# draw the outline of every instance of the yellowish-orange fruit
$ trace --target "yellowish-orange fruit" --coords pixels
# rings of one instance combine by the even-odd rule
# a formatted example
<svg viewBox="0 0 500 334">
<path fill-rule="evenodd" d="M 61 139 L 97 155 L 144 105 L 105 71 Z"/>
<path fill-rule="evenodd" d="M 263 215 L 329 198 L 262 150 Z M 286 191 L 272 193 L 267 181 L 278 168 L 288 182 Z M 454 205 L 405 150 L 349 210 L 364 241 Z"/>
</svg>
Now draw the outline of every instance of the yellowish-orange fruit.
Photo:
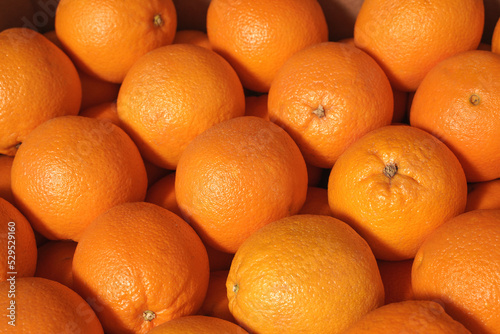
<svg viewBox="0 0 500 334">
<path fill-rule="evenodd" d="M 293 215 L 268 224 L 250 236 L 238 250 L 232 263 L 226 285 L 230 311 L 238 322 L 251 333 L 341 333 L 368 312 L 382 305 L 384 301 L 384 288 L 374 255 L 365 240 L 344 222 L 329 216 L 313 215 Z"/>
</svg>

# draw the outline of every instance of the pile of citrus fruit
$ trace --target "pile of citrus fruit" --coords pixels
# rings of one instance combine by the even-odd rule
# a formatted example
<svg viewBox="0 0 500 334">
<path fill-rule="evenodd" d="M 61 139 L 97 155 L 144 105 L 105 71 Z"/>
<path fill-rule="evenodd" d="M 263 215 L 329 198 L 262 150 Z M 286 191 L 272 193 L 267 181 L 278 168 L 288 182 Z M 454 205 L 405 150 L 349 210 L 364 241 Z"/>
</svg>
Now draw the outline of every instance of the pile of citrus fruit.
<svg viewBox="0 0 500 334">
<path fill-rule="evenodd" d="M 154 333 L 310 333 L 314 334 L 343 333 L 500 333 L 500 0 L 3 0 L 0 4 L 0 316 L 0 333 Z"/>
</svg>

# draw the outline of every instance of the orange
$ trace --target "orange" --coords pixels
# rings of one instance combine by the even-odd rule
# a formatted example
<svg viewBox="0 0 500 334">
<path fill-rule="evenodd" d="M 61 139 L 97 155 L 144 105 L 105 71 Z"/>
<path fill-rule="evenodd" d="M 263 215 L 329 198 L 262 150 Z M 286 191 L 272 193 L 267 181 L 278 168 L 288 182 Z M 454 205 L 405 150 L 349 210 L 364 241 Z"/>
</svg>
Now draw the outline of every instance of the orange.
<svg viewBox="0 0 500 334">
<path fill-rule="evenodd" d="M 23 214 L 12 204 L 4 199 L 0 197 L 0 265 L 0 282 L 14 277 L 14 281 L 20 277 L 33 276 L 35 272 L 37 260 L 37 249 L 35 237 L 33 230 L 30 224 Z"/>
<path fill-rule="evenodd" d="M 70 240 L 59 240 L 57 241 L 49 241 L 38 248 L 38 259 L 34 276 L 46 278 L 60 283 L 70 288 L 73 286 L 72 267 L 72 262 L 77 243 Z"/>
<path fill-rule="evenodd" d="M 96 314 L 84 299 L 71 289 L 57 282 L 38 277 L 19 277 L 13 283 L 6 281 L 0 282 L 0 306 L 5 317 L 0 324 L 0 332 L 16 334 L 27 333 L 71 333 L 94 334 L 102 334 L 103 330 Z"/>
<path fill-rule="evenodd" d="M 262 94 L 257 96 L 251 95 L 245 97 L 245 116 L 254 116 L 263 118 L 269 121 L 268 108 L 268 94 Z"/>
<path fill-rule="evenodd" d="M 199 315 L 193 315 L 191 316 L 187 316 L 172 320 L 159 326 L 148 332 L 148 334 L 201 334 L 199 333 L 208 334 L 248 334 L 245 330 L 239 326 L 231 322 L 221 319 Z"/>
<path fill-rule="evenodd" d="M 434 301 L 424 300 L 406 301 L 392 303 L 381 307 L 367 314 L 342 334 L 360 334 L 364 333 L 377 334 L 424 333 L 431 334 L 471 334 L 462 324 L 448 315 L 440 304 Z"/>
<path fill-rule="evenodd" d="M 331 216 L 332 214 L 329 204 L 328 199 L 328 193 L 327 189 L 313 186 L 309 186 L 307 191 L 307 195 L 304 204 L 300 210 L 299 210 L 298 214 L 308 214 L 327 215 Z"/>
<path fill-rule="evenodd" d="M 143 55 L 154 49 L 164 45 L 171 44 L 174 38 L 177 25 L 176 11 L 172 0 L 150 0 L 146 2 L 139 0 L 109 0 L 104 2 L 99 0 L 60 0 L 56 13 L 55 22 L 55 31 L 65 50 L 73 60 L 78 68 L 91 75 L 103 80 L 118 83 L 122 82 L 126 74 L 133 64 Z"/>
<path fill-rule="evenodd" d="M 244 87 L 250 90 L 258 92 L 267 92 L 277 71 L 292 54 L 308 46 L 328 40 L 328 27 L 321 7 L 316 0 L 277 0 L 273 1 L 263 0 L 244 1 L 240 0 L 211 0 L 207 15 L 207 34 L 213 49 L 229 61 L 238 74 Z"/>
<path fill-rule="evenodd" d="M 216 271 L 211 271 L 210 278 L 206 296 L 202 305 L 198 312 L 199 315 L 211 316 L 233 322 L 236 322 L 229 310 L 227 293 L 226 288 L 226 281 L 228 276 L 229 270 L 220 270 Z"/>
<path fill-rule="evenodd" d="M 71 239 L 77 241 L 84 230 L 97 216 L 117 204 L 130 201 L 140 201 L 145 198 L 147 183 L 146 173 L 143 161 L 136 146 L 122 129 L 109 122 L 81 116 L 63 116 L 54 118 L 40 125 L 28 135 L 16 154 L 12 168 L 12 189 L 16 205 L 31 223 L 35 229 L 50 239 Z"/>
<path fill-rule="evenodd" d="M 80 111 L 78 115 L 86 117 L 93 118 L 104 121 L 108 121 L 120 127 L 120 120 L 118 116 L 116 102 L 105 102 L 95 106 L 86 108 Z"/>
<path fill-rule="evenodd" d="M 58 48 L 41 34 L 26 28 L 12 28 L 0 32 L 0 70 L 2 74 L 0 78 L 0 137 L 0 154 L 15 155 L 19 146 L 31 131 L 46 120 L 63 115 L 76 115 L 80 107 L 81 99 L 81 84 L 76 70 L 70 59 Z"/>
<path fill-rule="evenodd" d="M 307 169 L 303 158 L 296 144 L 286 132 L 272 122 L 253 116 L 242 116 L 216 124 L 195 138 L 187 147 L 180 159 L 176 172 L 175 189 L 177 202 L 184 218 L 193 226 L 205 243 L 223 252 L 234 253 L 247 237 L 263 226 L 273 221 L 298 212 L 304 203 L 307 190 Z"/>
<path fill-rule="evenodd" d="M 469 184 L 468 189 L 467 202 L 466 206 L 465 211 L 470 211 L 478 209 L 500 209 L 500 179 L 496 179 L 494 180 Z"/>
<path fill-rule="evenodd" d="M 173 44 L 192 44 L 207 48 L 211 50 L 212 48 L 208 39 L 208 35 L 204 32 L 199 30 L 181 30 L 176 32 Z"/>
<path fill-rule="evenodd" d="M 463 212 L 465 208 L 467 195 L 467 184 L 463 170 L 457 158 L 441 141 L 424 131 L 407 125 L 391 125 L 374 130 L 351 145 L 337 161 L 331 171 L 328 184 L 329 203 L 334 216 L 351 225 L 370 245 L 377 259 L 394 261 L 413 258 L 425 238 L 437 227 L 449 219 Z"/>
<path fill-rule="evenodd" d="M 206 251 L 200 239 L 191 227 L 179 217 L 171 212 L 154 204 L 142 202 L 120 204 L 110 209 L 95 219 L 85 231 L 77 246 L 73 260 L 73 284 L 75 290 L 86 299 L 96 301 L 95 309 L 106 333 L 145 333 L 154 327 L 172 319 L 195 313 L 202 304 L 207 290 L 209 278 L 209 265 Z"/>
<path fill-rule="evenodd" d="M 111 102 L 116 100 L 120 85 L 118 84 L 102 80 L 86 73 L 81 70 L 77 69 L 81 84 L 82 90 L 82 99 L 80 109 L 81 110 L 107 102 Z M 57 36 L 55 30 L 50 30 L 43 35 L 61 49 L 64 50 L 64 48 Z"/>
<path fill-rule="evenodd" d="M 495 179 L 500 177 L 500 124 L 500 82 L 498 78 L 500 74 L 500 55 L 485 51 L 475 50 L 462 53 L 444 60 L 430 71 L 415 94 L 410 111 L 410 124 L 429 132 L 445 143 L 454 153 L 458 158 L 464 169 L 468 182 L 477 182 Z"/>
<path fill-rule="evenodd" d="M 117 103 L 118 115 L 124 128 L 136 143 L 145 159 L 161 167 L 172 170 L 176 168 L 180 155 L 191 140 L 210 127 L 224 120 L 243 115 L 245 105 L 243 88 L 237 75 L 227 61 L 213 51 L 199 46 L 187 44 L 176 44 L 159 48 L 142 57 L 129 71 L 120 89 Z"/>
<path fill-rule="evenodd" d="M 180 216 L 182 215 L 177 203 L 175 192 L 175 172 L 172 172 L 161 178 L 149 187 L 146 196 L 145 201 L 151 203 L 158 205 Z"/>
<path fill-rule="evenodd" d="M 340 333 L 365 314 L 382 305 L 384 301 L 384 293 L 383 286 L 374 256 L 368 245 L 353 229 L 343 222 L 332 217 L 317 215 L 295 215 L 272 222 L 251 235 L 238 250 L 232 263 L 226 285 L 230 311 L 241 326 L 253 333 Z"/>
<path fill-rule="evenodd" d="M 332 41 L 337 41 L 339 40 L 353 37 L 355 21 L 364 0 L 318 0 L 318 1 L 322 8 L 329 28 L 329 39 Z"/>
<path fill-rule="evenodd" d="M 354 31 L 355 44 L 368 53 L 381 65 L 395 89 L 406 91 L 415 91 L 426 74 L 439 62 L 451 56 L 464 51 L 476 49 L 480 43 L 484 24 L 484 7 L 483 0 L 434 0 L 430 1 L 364 0 L 356 20 Z"/>
<path fill-rule="evenodd" d="M 11 186 L 11 170 L 13 162 L 13 157 L 11 156 L 0 155 L 0 197 L 14 204 L 14 201 Z"/>
<path fill-rule="evenodd" d="M 413 258 L 408 260 L 396 261 L 389 261 L 377 260 L 378 266 L 384 286 L 385 296 L 385 304 L 388 304 L 413 299 L 413 294 L 411 284 L 411 270 L 413 262 Z"/>
<path fill-rule="evenodd" d="M 30 0 L 3 0 L 0 5 L 0 32 L 8 28 L 21 27 L 32 17 L 35 11 L 33 6 Z"/>
<path fill-rule="evenodd" d="M 336 160 L 345 149 L 363 135 L 372 130 L 391 123 L 393 112 L 393 95 L 390 84 L 385 74 L 378 64 L 364 52 L 353 46 L 344 43 L 326 42 L 306 48 L 292 55 L 278 71 L 269 91 L 269 119 L 285 129 L 297 143 L 308 164 L 324 168 L 331 168 Z"/>
<path fill-rule="evenodd" d="M 491 51 L 496 53 L 499 54 L 500 54 L 500 18 L 499 18 L 495 26 L 491 42 Z"/>
<path fill-rule="evenodd" d="M 430 299 L 440 301 L 451 316 L 463 324 L 473 333 L 498 333 L 500 326 L 500 264 L 500 250 L 496 246 L 500 237 L 500 210 L 476 210 L 464 213 L 449 220 L 434 231 L 425 241 L 416 255 L 412 269 L 412 287 L 416 299 Z"/>
<path fill-rule="evenodd" d="M 206 33 L 206 18 L 209 5 L 211 0 L 173 0 L 176 9 L 177 15 L 178 20 L 177 31 L 182 30 L 193 29 L 202 31 Z"/>
</svg>

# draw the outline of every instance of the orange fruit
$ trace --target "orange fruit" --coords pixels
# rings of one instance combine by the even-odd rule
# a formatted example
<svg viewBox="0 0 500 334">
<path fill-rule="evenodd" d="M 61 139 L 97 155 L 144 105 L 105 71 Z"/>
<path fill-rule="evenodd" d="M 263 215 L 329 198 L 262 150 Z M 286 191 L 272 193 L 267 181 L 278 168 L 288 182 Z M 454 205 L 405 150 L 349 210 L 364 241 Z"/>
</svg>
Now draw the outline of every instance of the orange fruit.
<svg viewBox="0 0 500 334">
<path fill-rule="evenodd" d="M 220 56 L 214 52 L 199 46 L 187 44 L 176 44 L 159 48 L 142 57 L 129 71 L 121 87 L 117 102 L 118 113 L 122 126 L 137 144 L 144 158 L 161 167 L 168 169 L 175 169 L 181 154 L 190 141 L 203 131 L 220 122 L 244 114 L 244 92 L 238 77 L 230 65 Z"/>
<path fill-rule="evenodd" d="M 94 307 L 106 333 L 145 333 L 161 323 L 183 316 L 193 314 L 200 308 L 207 290 L 209 278 L 209 265 L 206 251 L 200 239 L 189 225 L 179 217 L 171 212 L 154 204 L 141 202 L 119 204 L 97 217 L 85 231 L 77 245 L 73 260 L 73 288 L 86 299 L 97 301 Z"/>
<path fill-rule="evenodd" d="M 374 129 L 391 123 L 393 112 L 393 95 L 389 81 L 380 66 L 367 54 L 355 47 L 344 43 L 327 42 L 308 47 L 292 55 L 278 71 L 269 91 L 269 119 L 285 129 L 297 143 L 305 159 L 309 164 L 324 168 L 331 168 L 338 157 L 347 147 L 363 135 Z"/>
<path fill-rule="evenodd" d="M 309 186 L 307 192 L 306 199 L 303 206 L 299 211 L 298 214 L 309 214 L 326 215 L 333 216 L 329 205 L 328 198 L 328 193 L 327 189 L 313 186 Z"/>
<path fill-rule="evenodd" d="M 60 116 L 52 119 L 41 124 L 27 136 L 17 153 L 12 166 L 12 189 L 16 205 L 31 223 L 35 229 L 50 239 L 71 239 L 77 241 L 85 228 L 100 214 L 117 204 L 130 201 L 140 201 L 145 198 L 147 183 L 146 173 L 143 161 L 136 146 L 122 129 L 109 122 L 81 116 Z"/>
<path fill-rule="evenodd" d="M 427 1 L 371 0 L 364 0 L 356 20 L 354 31 L 355 45 L 367 52 L 381 65 L 395 89 L 406 91 L 415 91 L 426 74 L 439 62 L 451 56 L 464 51 L 476 49 L 480 43 L 484 24 L 484 7 L 483 0 L 453 0 Z"/>
<path fill-rule="evenodd" d="M 500 177 L 500 114 L 500 82 L 498 78 L 500 74 L 500 55 L 485 51 L 475 50 L 462 53 L 444 60 L 430 71 L 415 94 L 410 111 L 410 124 L 429 132 L 445 143 L 454 153 L 458 158 L 464 169 L 468 182 L 477 182 L 495 179 Z"/>
<path fill-rule="evenodd" d="M 177 202 L 184 218 L 193 226 L 205 243 L 223 252 L 234 253 L 247 237 L 263 226 L 273 221 L 298 212 L 304 203 L 307 190 L 307 169 L 303 158 L 296 144 L 286 132 L 272 122 L 253 116 L 242 116 L 216 124 L 195 138 L 187 147 L 180 159 L 176 172 L 175 189 Z"/>
<path fill-rule="evenodd" d="M 150 0 L 146 2 L 139 0 L 128 1 L 110 0 L 105 2 L 98 0 L 60 0 L 56 13 L 55 22 L 55 31 L 65 50 L 73 60 L 78 68 L 89 74 L 102 80 L 118 83 L 122 82 L 126 74 L 133 64 L 143 55 L 154 49 L 164 45 L 171 44 L 174 38 L 177 25 L 176 11 L 172 0 Z"/>
<path fill-rule="evenodd" d="M 216 271 L 211 271 L 210 278 L 206 296 L 202 305 L 197 314 L 214 317 L 233 322 L 236 322 L 233 316 L 229 310 L 226 286 L 226 281 L 228 276 L 229 270 L 220 270 Z"/>
<path fill-rule="evenodd" d="M 60 283 L 39 277 L 18 277 L 14 283 L 7 281 L 0 282 L 0 305 L 6 318 L 0 324 L 0 332 L 16 334 L 27 333 L 71 333 L 94 334 L 102 334 L 103 330 L 95 313 L 86 301 L 74 291 Z M 12 288 L 15 291 L 12 296 Z"/>
<path fill-rule="evenodd" d="M 193 29 L 202 31 L 206 32 L 206 18 L 209 5 L 211 0 L 173 0 L 176 9 L 178 22 L 177 31 L 182 30 Z"/>
<path fill-rule="evenodd" d="M 33 5 L 30 0 L 3 0 L 0 5 L 0 32 L 8 28 L 21 27 L 32 17 L 35 11 Z"/>
<path fill-rule="evenodd" d="M 465 212 L 480 209 L 500 209 L 500 179 L 496 179 L 494 180 L 469 184 L 468 189 L 467 202 Z"/>
<path fill-rule="evenodd" d="M 332 217 L 317 215 L 296 215 L 283 218 L 266 225 L 251 235 L 239 248 L 232 263 L 226 284 L 230 311 L 241 326 L 253 333 L 340 333 L 365 314 L 383 304 L 384 300 L 383 286 L 374 256 L 367 243 L 353 229 L 343 222 Z"/>
<path fill-rule="evenodd" d="M 245 97 L 245 116 L 254 116 L 263 118 L 269 121 L 268 108 L 268 94 L 262 94 L 257 96 L 251 95 Z"/>
<path fill-rule="evenodd" d="M 182 215 L 177 203 L 175 192 L 175 172 L 172 172 L 161 178 L 148 188 L 146 195 L 145 201 L 151 203 L 158 205 L 180 216 Z"/>
<path fill-rule="evenodd" d="M 438 302 L 427 300 L 413 300 L 409 301 L 395 302 L 381 307 L 372 311 L 351 326 L 344 334 L 358 334 L 367 333 L 374 334 L 378 333 L 383 334 L 416 333 L 453 334 L 470 334 L 470 332 L 459 322 L 446 313 L 444 308 Z"/>
<path fill-rule="evenodd" d="M 336 162 L 331 171 L 328 183 L 329 203 L 334 216 L 351 225 L 370 245 L 377 259 L 394 261 L 413 258 L 425 238 L 437 227 L 449 219 L 463 212 L 465 208 L 467 195 L 467 184 L 463 170 L 458 160 L 450 150 L 439 140 L 425 131 L 406 125 L 390 125 L 372 131 L 351 145 Z"/>
<path fill-rule="evenodd" d="M 60 283 L 72 289 L 73 282 L 72 271 L 72 262 L 77 243 L 70 240 L 59 240 L 57 241 L 48 241 L 38 248 L 38 259 L 34 276 L 46 278 Z"/>
<path fill-rule="evenodd" d="M 120 127 L 120 120 L 118 116 L 117 110 L 117 106 L 116 102 L 105 102 L 95 106 L 84 109 L 80 111 L 78 115 L 86 117 L 93 118 L 103 121 L 107 121 L 112 123 Z"/>
<path fill-rule="evenodd" d="M 337 41 L 339 40 L 353 37 L 355 21 L 364 0 L 318 0 L 323 10 L 329 30 L 329 39 L 332 41 Z"/>
<path fill-rule="evenodd" d="M 204 32 L 199 30 L 181 30 L 176 32 L 173 44 L 192 44 L 204 47 L 210 50 L 212 49 L 211 45 L 208 39 L 208 35 Z"/>
<path fill-rule="evenodd" d="M 37 249 L 35 237 L 33 230 L 30 224 L 23 214 L 12 204 L 4 199 L 0 197 L 0 258 L 1 262 L 0 269 L 0 281 L 4 281 L 15 277 L 12 282 L 21 277 L 34 276 L 37 260 Z"/>
<path fill-rule="evenodd" d="M 15 156 L 18 147 L 32 130 L 45 121 L 61 115 L 76 115 L 80 107 L 81 99 L 81 84 L 76 70 L 70 59 L 58 48 L 39 33 L 26 28 L 12 28 L 0 32 L 0 70 L 2 74 L 0 78 L 0 134 L 0 154 Z"/>
<path fill-rule="evenodd" d="M 277 1 L 259 0 L 250 1 L 236 0 L 211 0 L 207 14 L 207 34 L 213 49 L 229 61 L 238 74 L 244 87 L 250 90 L 258 92 L 267 92 L 277 71 L 292 54 L 310 45 L 328 41 L 328 27 L 321 7 L 316 0 L 281 0 Z"/>
<path fill-rule="evenodd" d="M 148 332 L 148 334 L 201 334 L 199 333 L 208 334 L 248 334 L 245 330 L 239 326 L 231 322 L 218 318 L 199 315 L 191 315 L 172 320 L 159 326 Z"/>
<path fill-rule="evenodd" d="M 498 333 L 500 326 L 500 264 L 500 250 L 496 246 L 500 237 L 500 210 L 476 210 L 464 213 L 449 220 L 434 231 L 424 242 L 415 257 L 412 269 L 412 287 L 416 299 L 430 299 L 440 301 L 451 316 L 463 324 L 473 333 Z"/>
<path fill-rule="evenodd" d="M 385 304 L 388 304 L 413 299 L 413 294 L 411 286 L 411 270 L 413 262 L 413 258 L 408 260 L 396 261 L 391 261 L 377 260 L 378 266 L 384 286 L 385 296 Z"/>
<path fill-rule="evenodd" d="M 11 170 L 13 162 L 13 157 L 11 156 L 0 155 L 0 197 L 14 204 L 14 200 L 11 187 Z"/>
<path fill-rule="evenodd" d="M 499 18 L 495 26 L 495 27 L 491 41 L 491 51 L 496 53 L 499 54 L 500 54 L 500 18 Z"/>
</svg>

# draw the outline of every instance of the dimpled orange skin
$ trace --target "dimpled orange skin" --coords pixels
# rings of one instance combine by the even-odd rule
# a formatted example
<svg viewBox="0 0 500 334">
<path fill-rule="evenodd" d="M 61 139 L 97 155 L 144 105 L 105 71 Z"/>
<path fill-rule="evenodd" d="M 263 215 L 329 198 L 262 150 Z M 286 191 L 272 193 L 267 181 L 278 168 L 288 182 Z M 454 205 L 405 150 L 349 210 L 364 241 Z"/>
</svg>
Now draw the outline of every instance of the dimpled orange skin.
<svg viewBox="0 0 500 334">
<path fill-rule="evenodd" d="M 500 241 L 500 210 L 474 210 L 462 214 L 451 219 L 436 229 L 424 242 L 415 257 L 412 269 L 412 286 L 415 298 L 437 300 L 442 302 L 448 314 L 466 326 L 472 333 L 485 334 L 500 333 L 500 248 L 496 246 Z"/>
<path fill-rule="evenodd" d="M 270 223 L 250 236 L 237 251 L 231 266 L 226 285 L 230 311 L 242 327 L 253 333 L 340 333 L 368 312 L 383 305 L 384 299 L 383 285 L 373 253 L 365 241 L 347 224 L 332 217 L 317 215 L 294 215 Z"/>
<path fill-rule="evenodd" d="M 464 325 L 454 319 L 446 313 L 444 308 L 438 302 L 427 300 L 394 302 L 381 307 L 367 314 L 342 334 L 389 334 L 412 333 L 441 334 L 471 334 L 471 332 L 464 327 Z"/>
<path fill-rule="evenodd" d="M 495 29 L 494 29 L 492 38 L 491 43 L 491 48 L 492 52 L 494 52 L 498 54 L 500 54 L 500 18 L 499 18 L 495 26 Z"/>
<path fill-rule="evenodd" d="M 141 56 L 158 47 L 172 43 L 177 25 L 176 11 L 172 0 L 153 0 L 145 2 L 140 0 L 110 0 L 106 1 L 94 0 L 60 0 L 57 9 L 55 19 L 55 31 L 65 50 L 75 63 L 78 68 L 102 80 L 118 83 L 122 82 L 128 70 Z"/>
<path fill-rule="evenodd" d="M 314 45 L 299 51 L 292 55 L 278 71 L 271 85 L 268 97 L 268 111 L 269 119 L 285 129 L 297 143 L 307 163 L 323 168 L 331 168 L 342 152 L 351 144 L 369 131 L 391 123 L 394 105 L 392 89 L 386 75 L 377 63 L 369 56 L 358 48 L 344 43 L 328 42 Z"/>
<path fill-rule="evenodd" d="M 75 67 L 68 56 L 41 34 L 26 28 L 12 28 L 0 32 L 0 89 L 0 154 L 14 156 L 17 151 L 18 146 L 32 130 L 45 121 L 57 116 L 78 114 L 81 102 L 81 83 Z"/>
<path fill-rule="evenodd" d="M 281 0 L 277 1 L 259 0 L 248 1 L 240 0 L 212 0 L 209 6 L 207 16 L 207 34 L 213 49 L 227 59 L 236 70 L 245 88 L 259 92 L 267 92 L 277 71 L 290 56 L 297 51 L 307 46 L 328 41 L 328 27 L 321 7 L 316 0 Z"/>
<path fill-rule="evenodd" d="M 76 248 L 73 260 L 73 289 L 88 300 L 96 301 L 94 308 L 106 332 L 110 334 L 119 333 L 137 333 L 144 334 L 156 326 L 170 320 L 195 313 L 202 304 L 207 290 L 209 279 L 209 266 L 207 253 L 203 244 L 193 229 L 178 216 L 167 210 L 154 204 L 142 202 L 134 202 L 117 205 L 95 219 L 84 233 Z M 144 312 L 152 312 L 153 318 L 148 318 Z"/>
<path fill-rule="evenodd" d="M 0 197 L 0 281 L 4 281 L 13 276 L 17 278 L 34 275 L 37 263 L 37 247 L 34 232 L 29 222 L 19 210 L 11 203 Z M 17 274 L 7 274 L 14 272 Z"/>
<path fill-rule="evenodd" d="M 228 120 L 213 126 L 197 137 L 190 143 L 182 155 L 176 172 L 175 187 L 177 202 L 184 218 L 193 226 L 207 245 L 228 253 L 234 253 L 245 239 L 256 230 L 273 221 L 298 212 L 305 201 L 308 181 L 306 164 L 296 144 L 286 132 L 272 122 L 253 116 L 243 116 Z"/>
<path fill-rule="evenodd" d="M 24 214 L 36 230 L 49 239 L 71 239 L 77 241 L 82 232 L 98 215 L 117 204 L 129 201 L 141 201 L 146 197 L 147 177 L 143 161 L 137 148 L 133 142 L 122 129 L 109 122 L 81 116 L 61 116 L 50 120 L 37 127 L 25 140 L 17 152 L 12 168 L 12 189 L 16 205 Z"/>
<path fill-rule="evenodd" d="M 328 183 L 329 202 L 333 215 L 351 225 L 370 245 L 377 259 L 394 261 L 413 258 L 424 239 L 437 227 L 449 219 L 463 212 L 466 204 L 467 184 L 463 170 L 458 160 L 444 144 L 433 136 L 422 130 L 405 125 L 390 125 L 372 131 L 350 146 L 338 160 L 331 171 Z"/>
<path fill-rule="evenodd" d="M 476 182 L 492 180 L 500 177 L 500 79 L 500 55 L 491 52 L 480 50 L 473 50 L 456 55 L 445 60 L 434 67 L 424 79 L 415 94 L 410 111 L 410 125 L 420 128 L 436 136 L 450 148 L 458 158 L 464 169 L 468 182 Z"/>
<path fill-rule="evenodd" d="M 117 102 L 117 109 L 122 127 L 132 137 L 145 159 L 163 168 L 174 170 L 183 151 L 192 139 L 213 125 L 231 118 L 245 115 L 245 100 L 243 88 L 237 74 L 227 61 L 213 51 L 192 44 L 175 44 L 162 47 L 150 52 L 135 63 L 128 73 L 120 89 Z"/>
<path fill-rule="evenodd" d="M 9 298 L 10 282 L 0 282 L 0 306 L 5 318 L 0 324 L 0 332 L 15 334 L 38 333 L 70 333 L 93 334 L 103 334 L 103 329 L 95 313 L 86 301 L 74 291 L 61 283 L 38 277 L 18 277 L 15 283 L 15 299 Z M 15 326 L 9 324 L 10 319 L 5 316 L 12 300 L 15 300 Z"/>
<path fill-rule="evenodd" d="M 446 58 L 464 51 L 477 49 L 482 36 L 484 21 L 484 7 L 483 0 L 425 0 L 411 1 L 389 0 L 364 0 L 357 17 L 354 29 L 354 39 L 356 45 L 371 55 L 382 67 L 388 76 L 394 88 L 404 91 L 415 91 L 422 80 L 431 68 Z"/>
</svg>

